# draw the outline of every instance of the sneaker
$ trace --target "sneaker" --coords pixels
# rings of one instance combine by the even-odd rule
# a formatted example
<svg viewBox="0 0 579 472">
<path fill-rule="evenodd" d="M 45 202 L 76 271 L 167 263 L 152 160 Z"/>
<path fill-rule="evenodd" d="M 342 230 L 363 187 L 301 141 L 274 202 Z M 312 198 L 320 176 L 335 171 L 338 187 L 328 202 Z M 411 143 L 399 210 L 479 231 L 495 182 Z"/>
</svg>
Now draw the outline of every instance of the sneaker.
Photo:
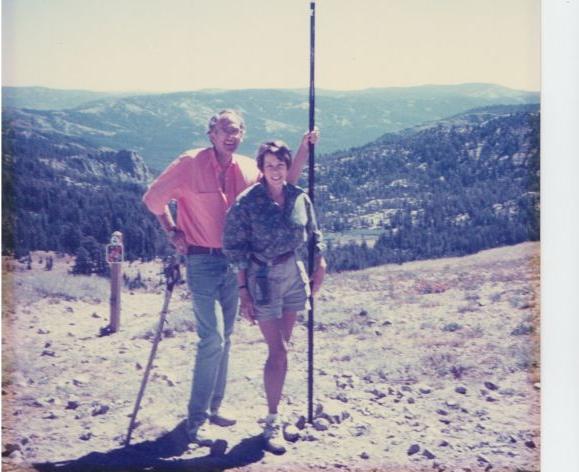
<svg viewBox="0 0 579 472">
<path fill-rule="evenodd" d="M 209 421 L 211 424 L 216 425 L 222 427 L 228 427 L 232 426 L 236 424 L 236 420 L 232 418 L 229 418 L 220 414 L 216 412 L 217 413 L 212 413 L 209 417 Z"/>
<path fill-rule="evenodd" d="M 265 450 L 276 455 L 280 455 L 285 453 L 286 449 L 284 444 L 285 442 L 282 432 L 281 422 L 277 415 L 269 415 L 265 422 L 263 433 L 263 437 L 265 441 Z"/>
</svg>

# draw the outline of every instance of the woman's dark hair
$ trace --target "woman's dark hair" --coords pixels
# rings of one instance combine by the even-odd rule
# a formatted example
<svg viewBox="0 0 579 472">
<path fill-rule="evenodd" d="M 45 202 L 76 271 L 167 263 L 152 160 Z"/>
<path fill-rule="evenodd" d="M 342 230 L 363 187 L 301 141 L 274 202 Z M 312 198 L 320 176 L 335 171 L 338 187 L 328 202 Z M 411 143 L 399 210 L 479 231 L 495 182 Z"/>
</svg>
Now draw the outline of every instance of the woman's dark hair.
<svg viewBox="0 0 579 472">
<path fill-rule="evenodd" d="M 257 166 L 259 170 L 263 172 L 264 166 L 264 161 L 265 155 L 269 153 L 274 155 L 281 161 L 285 163 L 288 169 L 291 167 L 292 159 L 292 155 L 291 151 L 285 142 L 278 140 L 274 140 L 276 141 L 271 141 L 261 144 L 258 150 L 257 157 Z"/>
</svg>

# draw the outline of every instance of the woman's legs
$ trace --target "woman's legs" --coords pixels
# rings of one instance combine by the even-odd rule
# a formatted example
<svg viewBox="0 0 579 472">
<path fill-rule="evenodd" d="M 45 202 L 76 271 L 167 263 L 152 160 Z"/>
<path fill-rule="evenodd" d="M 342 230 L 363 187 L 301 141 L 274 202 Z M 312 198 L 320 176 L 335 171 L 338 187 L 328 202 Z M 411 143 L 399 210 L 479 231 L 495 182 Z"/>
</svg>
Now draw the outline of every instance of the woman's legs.
<svg viewBox="0 0 579 472">
<path fill-rule="evenodd" d="M 259 321 L 260 328 L 268 346 L 268 356 L 264 370 L 264 382 L 269 414 L 277 414 L 278 406 L 280 401 L 287 370 L 287 356 L 288 346 L 296 319 L 296 312 L 288 312 L 283 314 L 282 318 L 278 319 Z"/>
</svg>

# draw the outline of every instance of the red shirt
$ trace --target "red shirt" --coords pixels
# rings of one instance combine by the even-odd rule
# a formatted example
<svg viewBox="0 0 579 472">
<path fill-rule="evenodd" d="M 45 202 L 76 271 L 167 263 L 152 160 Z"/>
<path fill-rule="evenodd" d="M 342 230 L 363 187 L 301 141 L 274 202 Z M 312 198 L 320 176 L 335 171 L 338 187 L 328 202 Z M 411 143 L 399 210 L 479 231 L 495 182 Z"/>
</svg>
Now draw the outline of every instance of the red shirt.
<svg viewBox="0 0 579 472">
<path fill-rule="evenodd" d="M 162 215 L 167 204 L 172 200 L 176 200 L 178 208 L 177 215 L 177 225 L 185 234 L 188 244 L 219 249 L 222 244 L 222 237 L 226 213 L 229 208 L 235 201 L 238 194 L 258 181 L 261 176 L 254 160 L 245 156 L 234 154 L 231 163 L 224 169 L 217 160 L 213 148 L 207 148 L 187 151 L 174 161 L 149 187 L 143 198 L 145 204 L 153 214 Z M 224 182 L 224 189 L 220 183 Z"/>
</svg>

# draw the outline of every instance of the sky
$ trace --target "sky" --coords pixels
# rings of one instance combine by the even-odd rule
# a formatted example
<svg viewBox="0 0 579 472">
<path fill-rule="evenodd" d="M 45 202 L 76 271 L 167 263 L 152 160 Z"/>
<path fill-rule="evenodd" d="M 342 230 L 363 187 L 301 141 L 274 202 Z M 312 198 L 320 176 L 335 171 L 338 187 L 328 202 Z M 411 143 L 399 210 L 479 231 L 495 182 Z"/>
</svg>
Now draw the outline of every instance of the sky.
<svg viewBox="0 0 579 472">
<path fill-rule="evenodd" d="M 115 91 L 180 91 L 213 88 L 237 89 L 252 88 L 307 88 L 309 84 L 309 0 L 2 0 L 2 45 L 3 85 Z M 540 0 L 316 0 L 316 88 L 347 90 L 379 87 L 486 82 L 524 90 L 540 90 Z"/>
</svg>

